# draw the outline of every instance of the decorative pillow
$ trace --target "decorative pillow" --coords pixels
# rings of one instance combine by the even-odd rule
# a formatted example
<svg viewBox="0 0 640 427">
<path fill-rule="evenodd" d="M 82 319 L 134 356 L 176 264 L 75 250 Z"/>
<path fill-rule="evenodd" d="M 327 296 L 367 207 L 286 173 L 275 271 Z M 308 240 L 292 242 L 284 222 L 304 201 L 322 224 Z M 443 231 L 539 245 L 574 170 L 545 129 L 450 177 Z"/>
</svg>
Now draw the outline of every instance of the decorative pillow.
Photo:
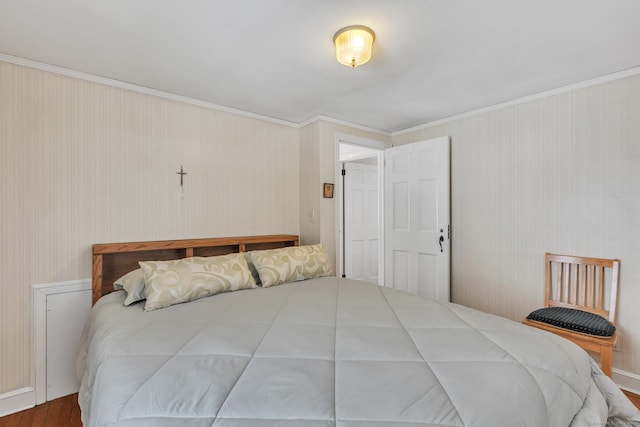
<svg viewBox="0 0 640 427">
<path fill-rule="evenodd" d="M 114 289 L 123 289 L 127 292 L 127 296 L 123 305 L 127 306 L 136 302 L 146 299 L 145 288 L 145 277 L 142 269 L 139 268 L 124 275 L 114 282 Z"/>
<path fill-rule="evenodd" d="M 586 334 L 607 337 L 613 336 L 616 330 L 615 326 L 611 324 L 608 320 L 596 314 L 579 310 L 563 307 L 550 307 L 536 310 L 528 315 L 527 319 L 549 324 L 560 328 L 574 331 Z"/>
<path fill-rule="evenodd" d="M 251 259 L 258 272 L 263 287 L 267 287 L 289 282 L 331 275 L 332 269 L 328 255 L 321 244 L 316 245 L 302 246 L 294 246 L 278 249 L 258 251 L 251 252 Z"/>
<path fill-rule="evenodd" d="M 219 293 L 257 287 L 255 281 L 251 275 L 244 257 L 240 252 L 228 255 L 209 257 L 197 257 L 168 261 L 155 261 L 139 263 L 144 272 L 146 300 L 144 311 L 149 311 L 180 303 L 187 302 Z"/>
</svg>

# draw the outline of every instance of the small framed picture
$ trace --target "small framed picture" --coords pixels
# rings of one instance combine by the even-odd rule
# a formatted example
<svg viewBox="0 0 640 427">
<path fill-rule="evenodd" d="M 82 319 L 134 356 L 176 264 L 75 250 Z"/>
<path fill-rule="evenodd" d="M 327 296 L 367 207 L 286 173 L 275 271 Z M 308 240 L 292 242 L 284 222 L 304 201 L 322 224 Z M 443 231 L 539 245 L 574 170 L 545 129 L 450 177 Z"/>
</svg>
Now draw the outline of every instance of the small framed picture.
<svg viewBox="0 0 640 427">
<path fill-rule="evenodd" d="M 323 186 L 323 197 L 326 198 L 333 198 L 334 196 L 334 184 L 330 183 L 324 183 Z"/>
</svg>

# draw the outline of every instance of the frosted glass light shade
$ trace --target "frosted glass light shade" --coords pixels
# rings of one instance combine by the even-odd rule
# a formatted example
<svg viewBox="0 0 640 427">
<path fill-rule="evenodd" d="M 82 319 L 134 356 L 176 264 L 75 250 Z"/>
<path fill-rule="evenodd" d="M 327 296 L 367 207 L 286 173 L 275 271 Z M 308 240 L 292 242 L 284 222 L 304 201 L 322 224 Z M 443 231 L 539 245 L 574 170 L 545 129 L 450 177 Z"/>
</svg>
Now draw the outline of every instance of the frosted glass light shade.
<svg viewBox="0 0 640 427">
<path fill-rule="evenodd" d="M 370 28 L 363 26 L 351 26 L 340 29 L 334 36 L 334 43 L 336 47 L 336 56 L 339 63 L 354 68 L 369 61 L 371 57 L 372 45 L 375 38 L 375 34 Z"/>
</svg>

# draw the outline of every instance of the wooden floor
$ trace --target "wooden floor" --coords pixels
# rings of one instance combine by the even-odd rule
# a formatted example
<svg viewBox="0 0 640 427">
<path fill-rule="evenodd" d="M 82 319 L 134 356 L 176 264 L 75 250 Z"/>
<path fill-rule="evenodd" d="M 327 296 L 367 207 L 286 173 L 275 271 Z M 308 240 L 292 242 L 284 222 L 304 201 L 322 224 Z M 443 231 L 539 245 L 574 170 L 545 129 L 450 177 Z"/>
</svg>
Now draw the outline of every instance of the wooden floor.
<svg viewBox="0 0 640 427">
<path fill-rule="evenodd" d="M 80 409 L 77 402 L 78 394 L 74 394 L 51 401 L 31 409 L 4 417 L 0 417 L 0 427 L 81 427 L 82 423 L 80 419 Z M 636 407 L 640 408 L 640 396 L 625 391 L 625 393 L 635 405 Z"/>
<path fill-rule="evenodd" d="M 77 393 L 54 400 L 37 406 L 31 409 L 20 412 L 0 418 L 0 427 L 82 427 L 80 415 L 80 409 L 77 400 L 78 396 Z"/>
</svg>

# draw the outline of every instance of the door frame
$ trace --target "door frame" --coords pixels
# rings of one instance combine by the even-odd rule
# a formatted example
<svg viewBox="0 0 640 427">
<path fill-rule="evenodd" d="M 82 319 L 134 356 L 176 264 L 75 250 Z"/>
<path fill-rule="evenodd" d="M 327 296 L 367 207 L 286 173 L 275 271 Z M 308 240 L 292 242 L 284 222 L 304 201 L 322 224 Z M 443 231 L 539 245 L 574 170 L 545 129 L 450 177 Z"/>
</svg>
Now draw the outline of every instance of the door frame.
<svg viewBox="0 0 640 427">
<path fill-rule="evenodd" d="M 378 172 L 378 229 L 379 235 L 378 258 L 378 270 L 379 284 L 384 286 L 384 150 L 391 147 L 392 144 L 381 141 L 366 138 L 338 132 L 335 135 L 334 155 L 335 173 L 335 189 L 334 193 L 335 199 L 336 236 L 335 236 L 337 260 L 336 273 L 338 277 L 342 277 L 345 273 L 343 268 L 344 262 L 344 238 L 343 221 L 344 203 L 342 185 L 342 163 L 340 157 L 340 144 L 346 144 L 360 146 L 378 151 L 377 152 Z"/>
</svg>

